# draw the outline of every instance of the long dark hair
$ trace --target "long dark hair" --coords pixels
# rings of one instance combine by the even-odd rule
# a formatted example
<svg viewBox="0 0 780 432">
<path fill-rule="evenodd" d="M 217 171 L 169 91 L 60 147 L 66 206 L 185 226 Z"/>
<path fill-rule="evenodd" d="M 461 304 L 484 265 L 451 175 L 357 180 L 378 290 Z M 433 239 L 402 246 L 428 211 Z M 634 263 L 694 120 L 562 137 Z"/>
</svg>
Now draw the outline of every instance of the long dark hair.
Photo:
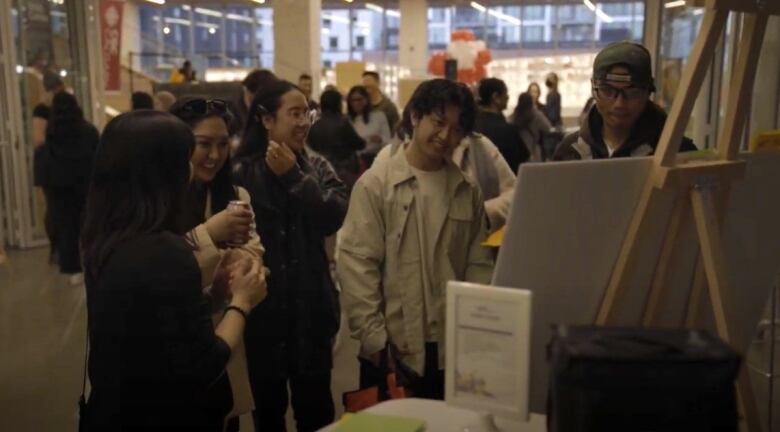
<svg viewBox="0 0 780 432">
<path fill-rule="evenodd" d="M 369 123 L 370 114 L 372 109 L 369 95 L 367 90 L 365 86 L 358 85 L 351 88 L 347 96 L 347 102 L 348 114 L 351 120 L 355 120 L 358 115 L 362 116 L 365 123 Z M 363 111 L 359 113 L 353 110 L 350 100 L 354 93 L 358 93 L 366 99 L 366 104 Z"/>
<path fill-rule="evenodd" d="M 73 95 L 64 91 L 60 91 L 54 95 L 52 102 L 51 113 L 47 123 L 46 134 L 46 140 L 53 143 L 62 143 L 72 141 L 80 135 L 85 121 L 83 112 L 76 99 Z"/>
<path fill-rule="evenodd" d="M 205 185 L 211 196 L 211 213 L 215 214 L 227 208 L 230 201 L 237 199 L 237 195 L 231 179 L 231 163 L 229 154 L 226 161 L 216 174 L 212 181 Z M 212 110 L 208 110 L 203 113 L 198 113 L 190 112 L 184 113 L 182 108 L 190 102 L 198 100 L 203 98 L 186 97 L 180 99 L 171 107 L 169 112 L 183 121 L 193 130 L 204 120 L 214 117 L 222 119 L 229 132 L 233 117 L 226 104 L 224 112 L 219 112 Z M 186 231 L 195 227 L 183 227 Z M 191 183 L 190 188 L 194 187 Z"/>
<path fill-rule="evenodd" d="M 125 240 L 151 232 L 168 231 L 179 233 L 176 228 L 176 218 L 181 206 L 181 200 L 187 188 L 190 175 L 189 161 L 194 145 L 194 137 L 189 127 L 173 115 L 150 110 L 140 110 L 119 115 L 106 125 L 95 156 L 93 174 L 90 183 L 81 238 L 85 270 L 89 276 L 97 278 L 107 260 L 118 244 Z"/>
<path fill-rule="evenodd" d="M 281 100 L 284 95 L 293 90 L 301 91 L 298 87 L 288 81 L 282 80 L 270 82 L 256 94 L 249 111 L 247 122 L 242 140 L 234 156 L 236 160 L 255 156 L 264 157 L 269 143 L 268 131 L 262 123 L 262 116 L 269 115 L 275 117 L 281 105 Z"/>
</svg>

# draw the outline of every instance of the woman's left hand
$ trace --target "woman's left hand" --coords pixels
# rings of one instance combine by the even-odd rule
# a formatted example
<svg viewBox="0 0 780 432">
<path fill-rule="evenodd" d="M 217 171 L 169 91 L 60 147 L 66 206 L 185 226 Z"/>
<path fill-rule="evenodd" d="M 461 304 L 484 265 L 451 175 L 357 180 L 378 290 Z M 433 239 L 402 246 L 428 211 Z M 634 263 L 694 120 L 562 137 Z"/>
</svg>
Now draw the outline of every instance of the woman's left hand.
<svg viewBox="0 0 780 432">
<path fill-rule="evenodd" d="M 296 164 L 296 158 L 295 154 L 285 143 L 279 144 L 274 141 L 270 141 L 269 144 L 266 155 L 266 163 L 273 173 L 278 177 L 283 175 L 290 171 Z"/>
</svg>

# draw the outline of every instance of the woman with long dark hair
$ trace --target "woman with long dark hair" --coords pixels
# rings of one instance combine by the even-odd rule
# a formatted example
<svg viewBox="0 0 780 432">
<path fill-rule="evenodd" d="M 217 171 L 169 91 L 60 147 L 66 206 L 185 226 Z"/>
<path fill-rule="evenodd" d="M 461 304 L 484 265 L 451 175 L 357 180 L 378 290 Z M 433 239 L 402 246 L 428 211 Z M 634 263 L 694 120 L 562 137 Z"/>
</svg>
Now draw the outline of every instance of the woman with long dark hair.
<svg viewBox="0 0 780 432">
<path fill-rule="evenodd" d="M 215 329 L 208 304 L 201 287 L 201 274 L 190 243 L 185 240 L 177 222 L 190 177 L 190 159 L 195 141 L 188 126 L 170 114 L 147 110 L 141 110 L 120 115 L 107 124 L 95 157 L 95 165 L 89 191 L 82 242 L 86 280 L 89 339 L 89 374 L 91 389 L 84 424 L 89 431 L 128 430 L 158 431 L 162 430 L 223 431 L 225 416 L 233 405 L 225 368 L 232 351 L 240 343 L 248 313 L 265 296 L 265 279 L 259 261 L 235 267 L 231 275 L 232 301 Z"/>
<path fill-rule="evenodd" d="M 195 146 L 190 160 L 193 172 L 192 180 L 184 197 L 184 204 L 178 218 L 179 228 L 188 235 L 195 247 L 195 255 L 201 270 L 203 286 L 211 296 L 213 312 L 222 313 L 227 295 L 224 289 L 224 277 L 216 278 L 218 267 L 222 269 L 239 260 L 246 258 L 262 261 L 263 250 L 259 238 L 252 227 L 253 219 L 250 196 L 246 190 L 232 184 L 229 159 L 230 125 L 233 119 L 226 102 L 218 99 L 184 98 L 172 106 L 170 112 L 186 123 L 192 129 L 195 139 Z M 244 346 L 240 343 L 227 367 L 233 393 L 234 406 L 230 416 L 232 430 L 238 431 L 238 415 L 250 412 L 253 406 L 253 399 L 249 387 Z M 247 204 L 248 208 L 228 208 L 230 201 L 239 200 Z"/>
<path fill-rule="evenodd" d="M 54 95 L 49 119 L 47 124 L 45 144 L 36 150 L 34 168 L 34 176 L 37 184 L 43 188 L 51 225 L 51 235 L 57 254 L 60 272 L 69 276 L 71 284 L 78 285 L 83 281 L 79 247 L 79 237 L 89 177 L 92 170 L 93 157 L 99 138 L 98 130 L 84 119 L 82 110 L 74 96 L 69 93 L 62 91 Z"/>
<path fill-rule="evenodd" d="M 376 156 L 383 147 L 391 142 L 391 132 L 388 124 L 386 115 L 381 111 L 372 107 L 368 90 L 363 86 L 354 86 L 350 90 L 347 96 L 348 117 L 356 131 L 366 142 L 366 147 L 362 154 L 367 169 L 370 166 Z"/>
<path fill-rule="evenodd" d="M 346 188 L 325 158 L 305 150 L 304 145 L 310 125 L 310 111 L 306 97 L 297 87 L 286 81 L 276 81 L 261 89 L 253 100 L 243 141 L 237 152 L 234 173 L 237 182 L 249 191 L 255 208 L 257 229 L 266 249 L 263 261 L 270 270 L 268 299 L 251 314 L 245 338 L 251 383 L 255 402 L 255 427 L 257 431 L 284 431 L 289 388 L 298 431 L 305 432 L 317 430 L 331 423 L 334 417 L 334 406 L 330 389 L 333 339 L 339 329 L 340 315 L 337 293 L 330 274 L 329 261 L 324 248 L 324 239 L 333 234 L 341 227 L 347 209 Z"/>
</svg>

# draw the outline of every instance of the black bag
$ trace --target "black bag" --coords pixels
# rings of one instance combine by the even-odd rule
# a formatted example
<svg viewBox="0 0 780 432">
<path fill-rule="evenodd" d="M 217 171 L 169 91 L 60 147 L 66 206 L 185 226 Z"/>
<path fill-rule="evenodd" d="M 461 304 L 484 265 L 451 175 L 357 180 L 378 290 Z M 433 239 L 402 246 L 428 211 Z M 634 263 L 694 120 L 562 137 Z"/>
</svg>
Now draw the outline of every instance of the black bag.
<svg viewBox="0 0 780 432">
<path fill-rule="evenodd" d="M 738 425 L 734 382 L 740 366 L 740 356 L 722 341 L 703 331 L 682 329 L 611 328 L 589 326 L 563 326 L 557 326 L 548 351 L 551 367 L 550 388 L 548 398 L 548 432 L 618 431 L 737 431 Z"/>
</svg>

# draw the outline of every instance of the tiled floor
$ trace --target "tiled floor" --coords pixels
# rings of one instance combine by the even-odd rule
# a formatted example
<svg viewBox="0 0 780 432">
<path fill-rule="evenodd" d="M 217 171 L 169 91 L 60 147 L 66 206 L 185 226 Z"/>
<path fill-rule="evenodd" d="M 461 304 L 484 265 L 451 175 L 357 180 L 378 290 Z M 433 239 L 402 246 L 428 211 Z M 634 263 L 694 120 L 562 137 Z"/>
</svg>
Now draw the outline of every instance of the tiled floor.
<svg viewBox="0 0 780 432">
<path fill-rule="evenodd" d="M 83 287 L 74 287 L 47 262 L 47 248 L 23 251 L 9 251 L 9 262 L 0 265 L 0 430 L 12 432 L 43 431 L 76 431 L 77 402 L 81 389 L 85 334 L 85 299 Z M 341 414 L 341 393 L 357 387 L 357 344 L 346 335 L 342 334 L 335 354 L 332 390 L 337 409 L 337 419 Z M 766 420 L 770 388 L 768 378 L 751 373 L 764 425 Z M 750 363 L 764 369 L 768 369 L 769 352 L 759 343 L 754 343 L 748 357 Z M 780 414 L 780 401 L 774 400 L 773 407 L 775 418 Z M 288 430 L 294 431 L 291 413 L 288 412 Z M 249 431 L 247 419 L 242 419 L 242 431 Z M 773 430 L 780 431 L 780 421 L 775 420 Z"/>
<path fill-rule="evenodd" d="M 0 431 L 16 432 L 77 431 L 77 402 L 81 389 L 86 323 L 84 288 L 70 285 L 66 277 L 60 275 L 55 267 L 47 263 L 47 248 L 22 251 L 8 251 L 9 259 L 7 263 L 0 265 Z M 342 335 L 335 357 L 332 389 L 338 418 L 341 414 L 341 393 L 357 387 L 357 344 L 347 336 Z M 292 416 L 288 414 L 288 431 L 294 431 Z M 247 419 L 242 419 L 242 431 L 249 431 Z"/>
</svg>

